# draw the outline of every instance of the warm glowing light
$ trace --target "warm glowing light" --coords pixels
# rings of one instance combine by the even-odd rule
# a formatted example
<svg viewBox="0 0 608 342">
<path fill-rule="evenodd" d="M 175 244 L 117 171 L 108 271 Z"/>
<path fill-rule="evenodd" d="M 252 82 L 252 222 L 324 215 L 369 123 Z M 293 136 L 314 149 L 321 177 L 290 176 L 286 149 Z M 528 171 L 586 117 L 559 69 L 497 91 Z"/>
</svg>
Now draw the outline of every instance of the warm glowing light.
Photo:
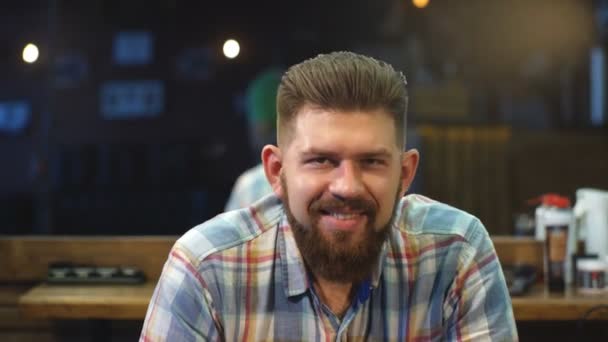
<svg viewBox="0 0 608 342">
<path fill-rule="evenodd" d="M 230 39 L 226 41 L 225 42 L 223 46 L 223 52 L 226 57 L 232 59 L 238 56 L 238 55 L 240 51 L 240 46 L 239 44 L 236 40 Z"/>
<path fill-rule="evenodd" d="M 24 48 L 22 53 L 22 57 L 25 62 L 29 63 L 33 63 L 38 59 L 39 55 L 39 50 L 37 46 L 31 43 L 28 43 Z"/>
<path fill-rule="evenodd" d="M 429 0 L 412 0 L 414 6 L 416 6 L 418 8 L 424 8 L 429 4 Z"/>
</svg>

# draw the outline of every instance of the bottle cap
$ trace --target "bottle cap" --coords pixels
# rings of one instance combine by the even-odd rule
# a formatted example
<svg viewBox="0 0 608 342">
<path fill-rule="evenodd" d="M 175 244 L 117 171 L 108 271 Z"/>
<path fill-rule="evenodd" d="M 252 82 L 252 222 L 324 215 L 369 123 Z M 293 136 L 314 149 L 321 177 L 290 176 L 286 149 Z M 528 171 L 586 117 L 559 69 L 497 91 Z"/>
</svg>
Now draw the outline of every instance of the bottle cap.
<svg viewBox="0 0 608 342">
<path fill-rule="evenodd" d="M 542 205 L 549 206 L 553 206 L 559 208 L 566 208 L 570 207 L 571 203 L 569 199 L 566 197 L 557 194 L 551 193 L 547 194 L 545 194 L 540 197 Z"/>
</svg>

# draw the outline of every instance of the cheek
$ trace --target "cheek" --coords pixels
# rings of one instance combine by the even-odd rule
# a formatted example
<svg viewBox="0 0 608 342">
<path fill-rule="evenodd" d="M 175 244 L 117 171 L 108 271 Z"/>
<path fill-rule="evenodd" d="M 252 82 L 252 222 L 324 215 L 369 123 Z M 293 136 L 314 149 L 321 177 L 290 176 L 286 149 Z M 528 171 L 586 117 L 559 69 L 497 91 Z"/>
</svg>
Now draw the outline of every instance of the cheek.
<svg viewBox="0 0 608 342">
<path fill-rule="evenodd" d="M 311 201 L 315 196 L 319 196 L 323 191 L 326 187 L 325 185 L 326 183 L 323 177 L 314 174 L 302 172 L 297 174 L 291 178 L 289 183 L 290 195 L 292 195 L 299 198 L 303 201 Z"/>
<path fill-rule="evenodd" d="M 311 177 L 303 175 L 291 178 L 287 185 L 287 190 L 289 198 L 290 209 L 298 221 L 307 224 L 309 220 L 308 217 L 308 209 L 311 203 L 317 195 L 318 187 Z"/>
<path fill-rule="evenodd" d="M 394 195 L 398 184 L 394 178 L 386 175 L 374 175 L 373 177 L 369 177 L 366 182 L 367 189 L 374 198 L 381 204 L 385 204 L 384 202 L 389 198 Z"/>
<path fill-rule="evenodd" d="M 385 224 L 390 218 L 392 214 L 393 208 L 397 199 L 398 194 L 399 182 L 392 180 L 388 180 L 387 181 L 385 177 L 383 181 L 376 182 L 370 191 L 371 191 L 372 195 L 377 202 L 378 208 L 377 216 L 376 218 L 377 224 Z"/>
</svg>

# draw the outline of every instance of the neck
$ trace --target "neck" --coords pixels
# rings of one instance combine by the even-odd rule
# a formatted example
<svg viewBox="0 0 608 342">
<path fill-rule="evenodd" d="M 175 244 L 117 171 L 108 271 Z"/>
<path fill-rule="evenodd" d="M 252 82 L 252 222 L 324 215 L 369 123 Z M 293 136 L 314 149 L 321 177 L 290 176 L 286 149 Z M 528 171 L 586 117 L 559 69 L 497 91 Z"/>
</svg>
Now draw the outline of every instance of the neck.
<svg viewBox="0 0 608 342">
<path fill-rule="evenodd" d="M 351 302 L 354 285 L 353 283 L 334 282 L 326 280 L 320 277 L 316 276 L 313 282 L 313 285 L 321 301 L 337 316 L 341 318 L 346 312 Z"/>
</svg>

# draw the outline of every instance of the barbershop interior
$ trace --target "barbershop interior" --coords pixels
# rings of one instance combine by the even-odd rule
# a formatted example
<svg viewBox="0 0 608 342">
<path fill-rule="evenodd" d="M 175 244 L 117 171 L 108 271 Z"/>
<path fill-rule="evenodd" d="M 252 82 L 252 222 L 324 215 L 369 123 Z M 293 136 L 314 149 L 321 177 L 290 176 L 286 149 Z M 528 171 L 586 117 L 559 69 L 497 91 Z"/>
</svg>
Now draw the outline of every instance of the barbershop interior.
<svg viewBox="0 0 608 342">
<path fill-rule="evenodd" d="M 409 100 L 405 144 L 421 153 L 417 173 L 407 193 L 420 194 L 465 211 L 479 218 L 488 232 L 501 264 L 520 341 L 608 341 L 608 0 L 390 0 L 264 1 L 90 0 L 8 0 L 0 7 L 0 341 L 131 341 L 139 339 L 147 309 L 171 247 L 186 231 L 228 210 L 231 191 L 239 175 L 259 164 L 261 147 L 275 141 L 275 98 L 281 76 L 291 65 L 333 51 L 351 51 L 385 61 L 406 75 Z"/>
</svg>

